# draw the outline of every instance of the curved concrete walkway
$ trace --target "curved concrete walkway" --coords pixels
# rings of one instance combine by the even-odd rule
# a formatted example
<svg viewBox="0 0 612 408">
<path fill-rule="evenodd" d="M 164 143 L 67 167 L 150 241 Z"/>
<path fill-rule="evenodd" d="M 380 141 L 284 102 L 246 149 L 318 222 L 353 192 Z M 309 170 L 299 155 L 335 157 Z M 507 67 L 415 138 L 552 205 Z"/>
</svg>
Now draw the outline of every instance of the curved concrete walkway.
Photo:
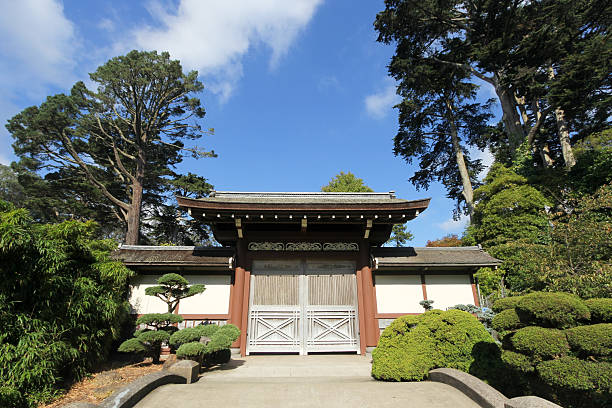
<svg viewBox="0 0 612 408">
<path fill-rule="evenodd" d="M 474 408 L 479 407 L 472 400 L 456 389 L 445 384 L 433 382 L 396 383 L 374 381 L 370 376 L 370 358 L 353 355 L 317 355 L 305 356 L 283 355 L 263 355 L 233 359 L 228 365 L 203 374 L 197 383 L 186 385 L 165 385 L 153 391 L 138 403 L 135 407 L 159 408 L 178 407 L 182 408 L 209 407 L 247 407 L 251 408 L 262 407 L 311 407 L 322 408 L 345 407 L 381 407 Z"/>
</svg>

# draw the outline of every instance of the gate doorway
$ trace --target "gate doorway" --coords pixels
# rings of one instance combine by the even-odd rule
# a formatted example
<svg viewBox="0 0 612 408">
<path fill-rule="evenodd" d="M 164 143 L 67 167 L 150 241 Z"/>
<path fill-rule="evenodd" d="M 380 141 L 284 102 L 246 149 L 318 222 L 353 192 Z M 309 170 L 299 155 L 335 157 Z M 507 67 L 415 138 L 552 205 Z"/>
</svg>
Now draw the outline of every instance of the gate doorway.
<svg viewBox="0 0 612 408">
<path fill-rule="evenodd" d="M 357 293 L 355 263 L 350 261 L 288 260 L 290 261 L 276 260 L 272 261 L 254 261 L 251 275 L 246 354 L 260 352 L 308 354 L 314 352 L 359 352 Z"/>
</svg>

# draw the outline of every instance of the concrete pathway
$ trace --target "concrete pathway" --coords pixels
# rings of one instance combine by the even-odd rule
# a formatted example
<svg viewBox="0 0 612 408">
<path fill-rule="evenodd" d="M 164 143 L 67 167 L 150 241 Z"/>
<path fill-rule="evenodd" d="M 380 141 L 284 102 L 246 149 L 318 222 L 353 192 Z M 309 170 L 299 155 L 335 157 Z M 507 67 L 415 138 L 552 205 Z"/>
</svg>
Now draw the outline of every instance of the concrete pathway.
<svg viewBox="0 0 612 408">
<path fill-rule="evenodd" d="M 307 407 L 326 408 L 342 407 L 361 408 L 369 407 L 436 408 L 448 407 L 457 408 L 478 408 L 474 402 L 459 391 L 445 384 L 432 382 L 396 383 L 375 381 L 370 376 L 370 358 L 353 355 L 317 355 L 305 356 L 283 355 L 262 355 L 243 358 L 237 357 L 225 366 L 203 374 L 197 383 L 186 385 L 166 385 L 155 390 L 138 403 L 135 407 L 160 408 L 230 407 L 269 408 Z"/>
</svg>

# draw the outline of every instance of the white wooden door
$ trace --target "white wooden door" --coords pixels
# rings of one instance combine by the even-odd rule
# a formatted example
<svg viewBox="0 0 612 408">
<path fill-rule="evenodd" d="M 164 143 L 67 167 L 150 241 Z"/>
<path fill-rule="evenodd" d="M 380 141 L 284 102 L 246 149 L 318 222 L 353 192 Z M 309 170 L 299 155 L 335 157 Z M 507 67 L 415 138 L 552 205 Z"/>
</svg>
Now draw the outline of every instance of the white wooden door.
<svg viewBox="0 0 612 408">
<path fill-rule="evenodd" d="M 254 352 L 297 352 L 304 355 L 310 352 L 359 351 L 357 295 L 354 263 L 345 261 L 254 261 L 251 282 L 247 344 L 247 354 Z"/>
<path fill-rule="evenodd" d="M 305 333 L 305 346 L 306 352 L 339 351 L 354 351 L 359 352 L 357 307 L 357 293 L 355 273 L 355 266 L 353 262 L 335 262 L 307 261 L 306 266 L 306 281 L 308 289 L 308 293 L 305 311 L 306 328 Z"/>
</svg>

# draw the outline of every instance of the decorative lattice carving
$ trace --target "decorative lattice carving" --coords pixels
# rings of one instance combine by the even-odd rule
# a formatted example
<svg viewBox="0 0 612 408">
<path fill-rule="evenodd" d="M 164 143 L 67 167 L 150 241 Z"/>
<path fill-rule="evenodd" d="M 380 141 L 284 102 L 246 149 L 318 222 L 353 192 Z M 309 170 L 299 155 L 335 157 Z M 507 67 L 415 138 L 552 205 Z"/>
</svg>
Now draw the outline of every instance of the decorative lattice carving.
<svg viewBox="0 0 612 408">
<path fill-rule="evenodd" d="M 359 244 L 352 242 L 339 242 L 329 243 L 307 242 L 290 242 L 286 243 L 276 242 L 269 242 L 266 241 L 262 242 L 251 242 L 248 246 L 248 250 L 255 251 L 302 251 L 306 252 L 321 251 L 359 251 Z"/>
<path fill-rule="evenodd" d="M 349 242 L 336 242 L 332 243 L 324 243 L 323 247 L 323 251 L 359 251 L 359 246 L 357 243 Z"/>
</svg>

